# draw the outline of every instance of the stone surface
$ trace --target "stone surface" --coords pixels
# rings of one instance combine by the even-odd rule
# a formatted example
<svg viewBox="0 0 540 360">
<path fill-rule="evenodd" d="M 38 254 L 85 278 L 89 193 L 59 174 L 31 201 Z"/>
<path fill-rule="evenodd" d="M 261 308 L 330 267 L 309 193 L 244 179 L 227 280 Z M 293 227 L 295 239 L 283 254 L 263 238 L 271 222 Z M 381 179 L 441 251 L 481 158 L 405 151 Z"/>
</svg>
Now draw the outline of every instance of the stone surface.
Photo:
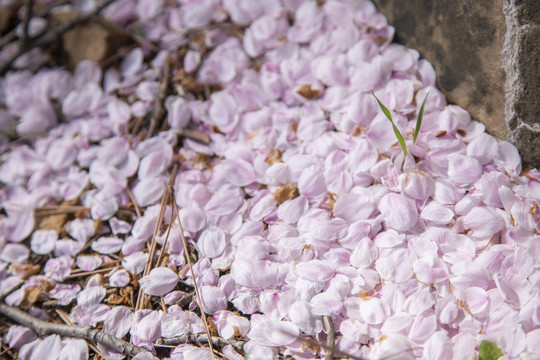
<svg viewBox="0 0 540 360">
<path fill-rule="evenodd" d="M 377 7 L 388 18 L 388 22 L 396 28 L 396 41 L 417 50 L 434 65 L 438 78 L 438 86 L 445 94 L 449 102 L 457 104 L 468 110 L 474 118 L 483 122 L 488 132 L 502 139 L 508 139 L 515 143 L 521 152 L 525 164 L 540 167 L 540 141 L 538 120 L 540 113 L 538 101 L 540 94 L 540 63 L 539 59 L 540 49 L 539 35 L 540 9 L 536 1 L 518 1 L 514 0 L 494 1 L 455 0 L 451 1 L 416 0 L 373 0 Z"/>
</svg>

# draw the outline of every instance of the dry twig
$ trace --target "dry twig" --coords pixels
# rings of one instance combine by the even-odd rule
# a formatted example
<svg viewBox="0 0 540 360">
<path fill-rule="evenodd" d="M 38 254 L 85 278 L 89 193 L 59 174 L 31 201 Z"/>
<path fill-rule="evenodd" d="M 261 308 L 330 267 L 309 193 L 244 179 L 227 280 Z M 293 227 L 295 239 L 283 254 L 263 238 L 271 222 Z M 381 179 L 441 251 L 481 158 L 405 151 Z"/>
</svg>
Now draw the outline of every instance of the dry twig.
<svg viewBox="0 0 540 360">
<path fill-rule="evenodd" d="M 325 360 L 333 360 L 334 358 L 335 343 L 336 339 L 336 334 L 331 317 L 329 316 L 323 316 L 323 322 L 327 332 L 327 338 L 326 347 L 327 345 L 326 351 Z"/>
<path fill-rule="evenodd" d="M 150 248 L 148 260 L 144 270 L 143 275 L 144 276 L 148 275 L 152 267 L 157 244 L 157 236 L 163 222 L 163 218 L 169 193 L 166 189 L 163 194 L 160 207 L 160 211 L 158 216 L 158 220 L 155 227 Z M 145 295 L 140 287 L 139 291 L 136 304 L 135 311 L 139 310 L 144 302 Z M 167 184 L 167 188 L 173 185 L 178 169 L 178 164 L 175 164 L 172 170 Z"/>
<path fill-rule="evenodd" d="M 179 211 L 178 207 L 174 193 L 174 189 L 172 186 L 168 186 L 168 190 L 172 201 L 173 209 L 176 213 L 176 216 L 183 245 L 186 259 L 191 273 L 194 285 L 196 297 L 201 311 L 201 315 L 207 336 L 207 339 L 212 339 L 205 313 L 201 296 L 196 282 L 196 278 L 194 273 L 189 251 L 186 239 L 185 239 L 181 222 L 179 215 Z M 213 358 L 216 359 L 214 352 L 212 341 L 207 341 Z"/>
<path fill-rule="evenodd" d="M 195 343 L 208 343 L 208 336 L 205 334 L 188 334 L 172 338 L 161 338 L 156 341 L 156 345 L 175 345 L 184 344 L 188 342 Z M 212 344 L 216 346 L 222 346 L 231 345 L 239 350 L 243 350 L 243 347 L 246 342 L 241 340 L 231 339 L 227 340 L 220 337 L 213 336 L 211 339 Z"/>
</svg>

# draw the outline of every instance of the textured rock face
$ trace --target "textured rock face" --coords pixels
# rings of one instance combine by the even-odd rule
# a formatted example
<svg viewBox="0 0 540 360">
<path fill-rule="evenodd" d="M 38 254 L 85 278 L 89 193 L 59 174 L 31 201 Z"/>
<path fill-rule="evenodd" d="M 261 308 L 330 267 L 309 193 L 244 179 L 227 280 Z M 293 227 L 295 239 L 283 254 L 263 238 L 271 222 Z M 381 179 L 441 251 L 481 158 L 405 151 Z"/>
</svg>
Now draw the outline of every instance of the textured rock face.
<svg viewBox="0 0 540 360">
<path fill-rule="evenodd" d="M 490 133 L 502 139 L 509 139 L 517 145 L 526 164 L 540 167 L 540 151 L 536 151 L 540 144 L 540 128 L 537 123 L 540 116 L 539 98 L 540 94 L 540 42 L 540 8 L 535 1 L 481 1 L 465 0 L 443 1 L 421 0 L 372 0 L 395 28 L 397 41 L 417 50 L 434 65 L 438 78 L 438 86 L 445 93 L 449 102 L 457 104 L 468 110 L 474 118 L 483 122 Z"/>
</svg>

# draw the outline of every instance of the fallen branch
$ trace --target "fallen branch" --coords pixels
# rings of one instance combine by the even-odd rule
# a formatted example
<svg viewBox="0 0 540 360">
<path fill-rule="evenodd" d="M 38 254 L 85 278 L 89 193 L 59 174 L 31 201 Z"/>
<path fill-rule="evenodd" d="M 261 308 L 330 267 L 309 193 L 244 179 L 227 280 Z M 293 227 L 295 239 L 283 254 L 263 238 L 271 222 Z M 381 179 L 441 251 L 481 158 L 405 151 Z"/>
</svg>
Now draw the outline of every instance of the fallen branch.
<svg viewBox="0 0 540 360">
<path fill-rule="evenodd" d="M 0 65 L 0 76 L 5 74 L 15 60 L 30 50 L 37 47 L 42 47 L 51 44 L 66 32 L 70 30 L 78 24 L 87 20 L 94 16 L 110 4 L 116 0 L 104 0 L 102 3 L 98 4 L 94 10 L 87 13 L 81 14 L 74 19 L 51 30 L 40 36 L 30 39 L 24 44 L 20 44 L 15 52 L 6 58 Z"/>
<path fill-rule="evenodd" d="M 336 334 L 331 317 L 329 316 L 323 316 L 323 322 L 327 332 L 327 338 L 326 347 L 327 345 L 326 351 L 325 360 L 333 360 L 334 358 L 335 346 L 336 338 Z"/>
<path fill-rule="evenodd" d="M 64 337 L 78 338 L 95 343 L 99 343 L 125 355 L 130 356 L 134 356 L 142 352 L 147 352 L 147 350 L 140 348 L 107 333 L 90 327 L 81 327 L 47 322 L 34 317 L 19 309 L 5 304 L 0 304 L 0 314 L 23 326 L 33 329 L 39 336 L 46 336 L 55 334 Z"/>
<path fill-rule="evenodd" d="M 193 343 L 208 343 L 208 336 L 205 334 L 188 334 L 172 338 L 162 338 L 158 339 L 155 343 L 157 345 L 175 345 L 184 344 L 188 342 Z M 214 346 L 222 346 L 231 345 L 237 349 L 242 351 L 245 341 L 232 339 L 227 340 L 220 337 L 212 336 L 211 341 Z"/>
</svg>

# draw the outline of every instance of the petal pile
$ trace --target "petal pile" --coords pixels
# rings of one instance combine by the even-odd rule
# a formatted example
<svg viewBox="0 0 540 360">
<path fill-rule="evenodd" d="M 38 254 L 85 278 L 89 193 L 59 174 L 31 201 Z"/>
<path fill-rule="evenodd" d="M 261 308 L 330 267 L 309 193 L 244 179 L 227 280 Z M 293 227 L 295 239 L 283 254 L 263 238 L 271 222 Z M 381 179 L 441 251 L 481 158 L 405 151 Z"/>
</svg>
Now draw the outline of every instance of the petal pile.
<svg viewBox="0 0 540 360">
<path fill-rule="evenodd" d="M 72 74 L 62 69 L 12 71 L 0 80 L 0 126 L 16 121 L 19 136 L 45 131 L 49 134 L 13 144 L 0 134 L 0 290 L 5 291 L 18 277 L 27 279 L 23 288 L 5 299 L 14 306 L 27 301 L 31 289 L 45 289 L 41 296 L 70 307 L 70 320 L 81 326 L 95 326 L 103 321 L 105 331 L 120 338 L 129 335 L 132 343 L 154 352 L 157 339 L 204 333 L 203 323 L 194 311 L 196 300 L 184 307 L 182 301 L 196 281 L 205 310 L 223 339 L 244 339 L 243 350 L 250 359 L 294 358 L 315 359 L 326 356 L 324 348 L 311 346 L 308 337 L 324 344 L 329 331 L 323 317 L 331 317 L 336 333 L 336 349 L 361 358 L 472 359 L 483 340 L 496 343 L 507 358 L 533 358 L 540 351 L 540 171 L 522 169 L 519 154 L 513 145 L 486 134 L 484 125 L 472 120 L 467 112 L 449 104 L 436 88 L 434 68 L 415 51 L 391 42 L 394 30 L 369 0 L 193 0 L 193 1 L 118 0 L 102 13 L 113 21 L 143 33 L 160 51 L 138 46 L 126 55 L 119 66 L 102 69 L 90 59 L 79 63 Z M 52 335 L 40 340 L 30 329 L 13 325 L 5 338 L 22 360 L 53 348 L 60 358 L 89 358 L 85 343 Z M 154 137 L 132 132 L 137 124 L 154 111 L 166 62 L 172 67 L 171 86 L 163 105 L 168 112 L 164 124 Z M 188 246 L 195 253 L 185 255 L 179 225 L 173 220 L 174 207 L 159 205 L 174 164 L 180 164 L 173 186 Z M 169 359 L 211 359 L 209 350 L 184 343 L 170 351 Z M 378 109 L 372 90 L 390 110 L 410 152 L 405 158 L 393 134 L 392 126 Z M 59 228 L 42 225 L 51 208 L 75 207 L 76 213 Z M 129 302 L 139 288 L 150 297 L 162 297 L 142 309 Z M 415 120 L 424 97 L 429 92 L 417 141 L 413 144 Z M 159 244 L 155 259 L 148 253 L 161 210 L 165 213 L 154 240 Z M 43 261 L 40 274 L 23 274 L 24 265 Z M 243 357 L 230 345 L 220 349 L 232 360 Z M 186 137 L 187 129 L 209 137 L 209 142 Z M 161 260 L 150 272 L 143 272 L 149 260 Z M 194 261 L 194 279 L 185 263 L 189 255 Z M 82 273 L 98 271 L 85 282 L 79 280 Z M 112 358 L 122 357 L 101 347 Z M 145 353 L 134 358 L 155 358 Z"/>
</svg>

